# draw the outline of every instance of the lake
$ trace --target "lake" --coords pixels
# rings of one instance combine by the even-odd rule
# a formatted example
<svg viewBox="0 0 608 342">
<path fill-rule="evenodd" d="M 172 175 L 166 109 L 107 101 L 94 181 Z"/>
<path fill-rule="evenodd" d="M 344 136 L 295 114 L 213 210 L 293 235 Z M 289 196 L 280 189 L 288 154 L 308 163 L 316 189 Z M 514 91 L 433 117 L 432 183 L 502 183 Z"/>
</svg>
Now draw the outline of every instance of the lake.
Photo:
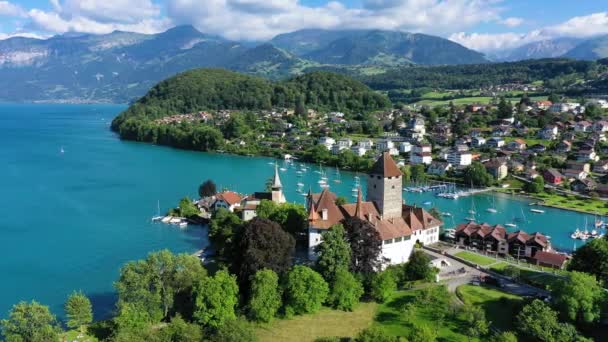
<svg viewBox="0 0 608 342">
<path fill-rule="evenodd" d="M 151 222 L 159 203 L 163 212 L 175 205 L 184 195 L 195 196 L 199 183 L 211 178 L 220 186 L 244 193 L 263 190 L 265 182 L 273 173 L 273 159 L 255 158 L 184 151 L 146 144 L 121 141 L 109 128 L 110 120 L 126 107 L 113 105 L 0 104 L 0 156 L 5 166 L 0 169 L 0 186 L 4 194 L 0 198 L 0 273 L 3 277 L 0 287 L 0 317 L 5 317 L 13 304 L 21 300 L 36 300 L 51 307 L 52 311 L 61 318 L 63 302 L 73 290 L 83 290 L 93 301 L 96 319 L 107 317 L 114 306 L 113 282 L 117 279 L 121 265 L 128 261 L 146 257 L 149 252 L 167 248 L 175 252 L 195 252 L 207 245 L 205 229 L 200 227 L 181 229 Z M 552 236 L 554 245 L 562 249 L 572 249 L 574 245 L 568 233 L 584 224 L 585 215 L 545 207 L 546 214 L 530 214 L 526 201 L 506 196 L 481 195 L 453 200 L 435 198 L 431 193 L 404 193 L 407 202 L 451 212 L 454 216 L 445 220 L 448 226 L 462 222 L 473 205 L 478 213 L 478 221 L 505 224 L 516 216 L 525 216 L 525 222 L 517 223 L 528 232 L 539 231 Z M 280 161 L 282 179 L 288 201 L 304 203 L 304 197 L 297 190 L 297 183 L 302 182 L 304 191 L 311 187 L 318 193 L 319 168 L 313 165 L 304 175 L 297 175 L 298 163 L 290 165 Z M 352 189 L 356 175 L 345 172 L 338 174 L 335 169 L 325 169 L 332 190 L 352 200 Z M 498 213 L 492 214 L 485 211 L 488 206 L 496 207 Z M 365 189 L 365 177 L 360 178 Z"/>
</svg>

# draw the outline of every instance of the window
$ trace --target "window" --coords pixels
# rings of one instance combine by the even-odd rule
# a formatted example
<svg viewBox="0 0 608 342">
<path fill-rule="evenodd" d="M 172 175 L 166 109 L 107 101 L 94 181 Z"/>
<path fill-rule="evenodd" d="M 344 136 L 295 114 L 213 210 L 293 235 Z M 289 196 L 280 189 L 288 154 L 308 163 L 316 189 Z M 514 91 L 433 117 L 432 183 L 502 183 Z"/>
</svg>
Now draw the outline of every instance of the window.
<svg viewBox="0 0 608 342">
<path fill-rule="evenodd" d="M 384 240 L 384 244 L 389 244 L 393 243 L 393 239 L 387 239 L 389 240 Z"/>
<path fill-rule="evenodd" d="M 392 185 L 392 189 L 395 189 L 395 187 L 396 186 Z"/>
<path fill-rule="evenodd" d="M 401 242 L 403 239 L 403 237 L 398 237 L 394 239 L 395 243 Z"/>
<path fill-rule="evenodd" d="M 375 185 L 377 184 L 374 184 L 374 188 L 375 190 L 377 186 Z"/>
</svg>

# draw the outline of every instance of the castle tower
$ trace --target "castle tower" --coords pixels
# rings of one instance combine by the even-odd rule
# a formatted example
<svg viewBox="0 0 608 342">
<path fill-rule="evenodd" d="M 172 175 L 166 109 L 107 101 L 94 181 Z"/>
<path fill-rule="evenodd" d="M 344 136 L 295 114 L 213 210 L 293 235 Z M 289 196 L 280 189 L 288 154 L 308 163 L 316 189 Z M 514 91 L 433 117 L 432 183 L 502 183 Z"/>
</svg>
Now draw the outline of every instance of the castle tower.
<svg viewBox="0 0 608 342">
<path fill-rule="evenodd" d="M 388 152 L 384 152 L 380 158 L 374 164 L 370 171 L 367 183 L 367 201 L 373 202 L 380 212 L 384 219 L 402 217 L 402 174 L 394 161 Z"/>
<path fill-rule="evenodd" d="M 278 167 L 278 166 L 275 162 L 275 173 L 273 178 L 273 182 L 271 188 L 272 201 L 276 203 L 285 203 L 286 201 L 285 197 L 282 191 L 282 184 L 279 176 Z"/>
</svg>

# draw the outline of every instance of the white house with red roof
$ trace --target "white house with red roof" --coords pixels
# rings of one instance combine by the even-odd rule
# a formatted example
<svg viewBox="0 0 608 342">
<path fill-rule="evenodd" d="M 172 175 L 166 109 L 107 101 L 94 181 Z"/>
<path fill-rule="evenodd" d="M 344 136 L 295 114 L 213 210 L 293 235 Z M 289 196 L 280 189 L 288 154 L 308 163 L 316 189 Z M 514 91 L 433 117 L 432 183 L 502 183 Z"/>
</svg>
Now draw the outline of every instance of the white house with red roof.
<svg viewBox="0 0 608 342">
<path fill-rule="evenodd" d="M 384 265 L 397 264 L 407 262 L 416 243 L 431 244 L 439 241 L 439 232 L 442 221 L 434 217 L 422 208 L 407 205 L 403 204 L 402 189 L 402 173 L 388 152 L 384 152 L 373 166 L 368 176 L 367 185 L 367 201 L 363 201 L 360 188 L 356 203 L 337 205 L 335 194 L 326 189 L 318 194 L 308 193 L 308 216 L 309 258 L 313 260 L 317 257 L 314 250 L 322 241 L 322 233 L 328 230 L 334 225 L 342 223 L 345 219 L 355 217 L 367 221 L 373 225 L 382 241 L 382 258 L 386 261 Z"/>
</svg>

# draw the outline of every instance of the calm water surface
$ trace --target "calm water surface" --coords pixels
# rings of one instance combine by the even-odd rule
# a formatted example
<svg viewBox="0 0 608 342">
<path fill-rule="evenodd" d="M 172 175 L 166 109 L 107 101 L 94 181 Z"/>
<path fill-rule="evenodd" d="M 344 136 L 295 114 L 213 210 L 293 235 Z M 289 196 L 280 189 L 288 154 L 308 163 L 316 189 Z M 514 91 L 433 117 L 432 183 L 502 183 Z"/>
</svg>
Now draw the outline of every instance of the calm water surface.
<svg viewBox="0 0 608 342">
<path fill-rule="evenodd" d="M 4 166 L 0 170 L 0 250 L 0 317 L 4 317 L 12 305 L 21 300 L 36 300 L 50 306 L 55 313 L 62 317 L 62 303 L 73 290 L 82 290 L 93 299 L 96 318 L 107 317 L 113 308 L 115 297 L 112 284 L 118 275 L 120 266 L 128 261 L 144 257 L 151 251 L 167 248 L 175 252 L 193 252 L 207 245 L 205 228 L 194 227 L 183 230 L 150 222 L 150 217 L 156 214 L 157 200 L 163 212 L 185 195 L 195 196 L 198 184 L 211 177 L 218 185 L 244 193 L 263 190 L 265 182 L 273 173 L 272 159 L 253 158 L 182 151 L 151 145 L 120 141 L 109 129 L 109 122 L 125 107 L 108 105 L 24 105 L 0 104 L 0 158 Z M 531 214 L 526 202 L 506 196 L 481 195 L 456 200 L 438 199 L 429 193 L 417 194 L 405 193 L 407 202 L 452 212 L 453 218 L 445 218 L 448 226 L 462 222 L 472 207 L 476 208 L 478 221 L 504 224 L 516 217 L 526 216 L 518 225 L 529 232 L 538 230 L 552 236 L 554 245 L 563 249 L 572 249 L 574 245 L 568 236 L 570 231 L 583 225 L 585 215 L 547 208 L 545 214 Z M 285 168 L 281 175 L 288 201 L 303 203 L 305 198 L 297 191 L 297 182 L 304 183 L 303 189 L 320 190 L 318 167 L 314 166 L 301 176 L 297 174 L 298 165 L 280 165 Z M 356 182 L 355 175 L 343 172 L 339 175 L 334 169 L 325 169 L 332 190 L 352 200 L 352 188 Z M 492 214 L 484 210 L 492 205 L 500 212 Z"/>
</svg>

